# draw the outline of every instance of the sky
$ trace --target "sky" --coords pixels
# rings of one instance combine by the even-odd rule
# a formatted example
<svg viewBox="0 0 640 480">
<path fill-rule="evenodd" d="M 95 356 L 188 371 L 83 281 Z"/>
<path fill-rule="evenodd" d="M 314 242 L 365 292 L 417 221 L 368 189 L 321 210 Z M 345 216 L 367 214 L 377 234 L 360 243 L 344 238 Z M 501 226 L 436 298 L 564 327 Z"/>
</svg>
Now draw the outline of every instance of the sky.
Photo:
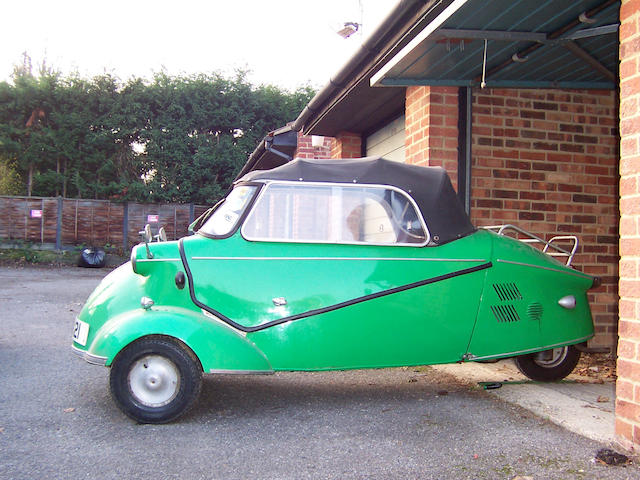
<svg viewBox="0 0 640 480">
<path fill-rule="evenodd" d="M 134 77 L 151 78 L 154 72 L 164 72 L 173 75 L 219 72 L 230 76 L 236 68 L 249 70 L 249 80 L 255 84 L 272 84 L 291 90 L 307 84 L 316 88 L 322 87 L 354 53 L 358 47 L 395 6 L 397 0 L 136 0 L 10 0 L 2 6 L 4 20 L 0 35 L 0 81 L 9 80 L 15 66 L 21 64 L 24 51 L 31 57 L 34 70 L 43 62 L 64 75 L 76 72 L 84 78 L 109 72 L 124 80 Z M 362 23 L 363 34 L 358 33 L 345 40 L 335 33 L 344 22 Z"/>
</svg>

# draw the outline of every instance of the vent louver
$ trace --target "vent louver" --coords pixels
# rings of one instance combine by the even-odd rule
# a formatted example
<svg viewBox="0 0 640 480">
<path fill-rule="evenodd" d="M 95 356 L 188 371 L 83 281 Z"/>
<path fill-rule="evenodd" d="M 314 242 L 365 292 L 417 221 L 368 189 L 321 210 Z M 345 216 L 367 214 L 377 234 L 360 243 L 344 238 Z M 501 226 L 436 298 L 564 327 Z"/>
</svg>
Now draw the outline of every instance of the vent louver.
<svg viewBox="0 0 640 480">
<path fill-rule="evenodd" d="M 537 321 L 541 319 L 543 312 L 543 308 L 541 304 L 537 302 L 532 302 L 527 308 L 527 314 L 531 320 L 535 320 Z"/>
<path fill-rule="evenodd" d="M 507 301 L 522 300 L 522 295 L 517 287 L 515 283 L 503 283 L 501 284 L 493 284 L 493 288 L 501 301 Z"/>
<path fill-rule="evenodd" d="M 512 282 L 507 283 L 496 283 L 492 285 L 495 292 L 499 300 L 503 304 L 491 306 L 492 312 L 499 323 L 508 323 L 519 322 L 521 319 L 513 303 L 522 300 L 523 297 L 516 284 Z"/>
<path fill-rule="evenodd" d="M 513 305 L 497 305 L 491 307 L 491 309 L 498 322 L 505 322 L 509 323 L 521 321 L 518 314 Z"/>
</svg>

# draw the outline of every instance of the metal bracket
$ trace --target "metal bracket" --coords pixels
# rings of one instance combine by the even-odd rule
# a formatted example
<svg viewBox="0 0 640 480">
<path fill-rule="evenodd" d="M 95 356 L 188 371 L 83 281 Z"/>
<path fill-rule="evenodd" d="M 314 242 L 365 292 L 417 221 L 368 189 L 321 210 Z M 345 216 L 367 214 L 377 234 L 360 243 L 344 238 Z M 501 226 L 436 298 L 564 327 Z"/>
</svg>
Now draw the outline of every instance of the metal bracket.
<svg viewBox="0 0 640 480">
<path fill-rule="evenodd" d="M 439 29 L 436 34 L 445 38 L 468 39 L 493 40 L 502 41 L 526 41 L 544 43 L 547 39 L 547 33 L 512 31 L 460 29 Z"/>
<path fill-rule="evenodd" d="M 584 38 L 588 38 L 617 32 L 619 28 L 619 24 L 610 24 L 597 27 L 581 29 L 555 38 L 549 38 L 549 34 L 542 32 L 510 31 L 494 30 L 454 29 L 445 28 L 438 30 L 435 36 L 451 39 L 489 40 L 511 42 L 534 42 L 543 44 L 548 43 L 557 43 Z"/>
</svg>

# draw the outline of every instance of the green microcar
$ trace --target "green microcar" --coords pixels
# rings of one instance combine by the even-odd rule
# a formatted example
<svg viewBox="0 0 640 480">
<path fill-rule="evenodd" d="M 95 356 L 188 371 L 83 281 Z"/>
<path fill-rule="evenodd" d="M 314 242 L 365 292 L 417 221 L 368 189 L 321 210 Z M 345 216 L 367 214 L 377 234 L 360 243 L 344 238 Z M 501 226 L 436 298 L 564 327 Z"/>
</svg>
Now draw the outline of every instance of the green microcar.
<svg viewBox="0 0 640 480">
<path fill-rule="evenodd" d="M 228 196 L 191 225 L 195 234 L 176 241 L 145 242 L 133 248 L 130 261 L 109 274 L 93 292 L 75 322 L 73 350 L 89 362 L 110 367 L 110 389 L 117 404 L 127 415 L 141 422 L 159 423 L 173 420 L 187 410 L 199 395 L 202 374 L 268 374 L 278 371 L 314 371 L 432 364 L 514 357 L 521 371 L 534 380 L 557 380 L 571 373 L 580 356 L 576 346 L 592 337 L 594 330 L 586 292 L 599 281 L 569 266 L 578 244 L 576 237 L 556 237 L 547 241 L 509 225 L 477 229 L 470 223 L 444 169 L 419 167 L 372 157 L 347 160 L 295 160 L 271 170 L 251 171 L 236 181 Z"/>
</svg>

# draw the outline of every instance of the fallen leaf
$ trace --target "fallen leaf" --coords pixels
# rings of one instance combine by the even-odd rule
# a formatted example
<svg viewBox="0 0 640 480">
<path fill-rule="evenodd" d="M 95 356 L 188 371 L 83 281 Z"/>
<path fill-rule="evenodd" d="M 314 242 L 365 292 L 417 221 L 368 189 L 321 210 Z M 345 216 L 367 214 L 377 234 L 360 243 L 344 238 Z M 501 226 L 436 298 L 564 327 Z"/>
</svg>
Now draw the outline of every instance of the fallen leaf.
<svg viewBox="0 0 640 480">
<path fill-rule="evenodd" d="M 474 454 L 473 457 L 473 459 L 478 459 L 479 457 L 479 455 L 478 454 Z"/>
<path fill-rule="evenodd" d="M 622 465 L 626 464 L 630 462 L 629 458 L 625 455 L 621 454 L 610 449 L 603 448 L 597 452 L 596 457 L 595 457 L 598 462 L 605 465 L 611 465 L 615 466 Z"/>
<path fill-rule="evenodd" d="M 4 427 L 0 427 L 0 433 L 4 433 Z"/>
<path fill-rule="evenodd" d="M 530 476 L 521 476 L 519 475 L 515 477 L 511 480 L 534 480 L 534 477 Z"/>
<path fill-rule="evenodd" d="M 75 408 L 71 407 L 70 408 L 66 408 L 63 410 L 65 414 L 66 413 L 70 413 L 75 411 Z"/>
<path fill-rule="evenodd" d="M 598 396 L 597 401 L 597 402 L 602 403 L 606 403 L 610 401 L 609 397 L 605 396 Z"/>
</svg>

